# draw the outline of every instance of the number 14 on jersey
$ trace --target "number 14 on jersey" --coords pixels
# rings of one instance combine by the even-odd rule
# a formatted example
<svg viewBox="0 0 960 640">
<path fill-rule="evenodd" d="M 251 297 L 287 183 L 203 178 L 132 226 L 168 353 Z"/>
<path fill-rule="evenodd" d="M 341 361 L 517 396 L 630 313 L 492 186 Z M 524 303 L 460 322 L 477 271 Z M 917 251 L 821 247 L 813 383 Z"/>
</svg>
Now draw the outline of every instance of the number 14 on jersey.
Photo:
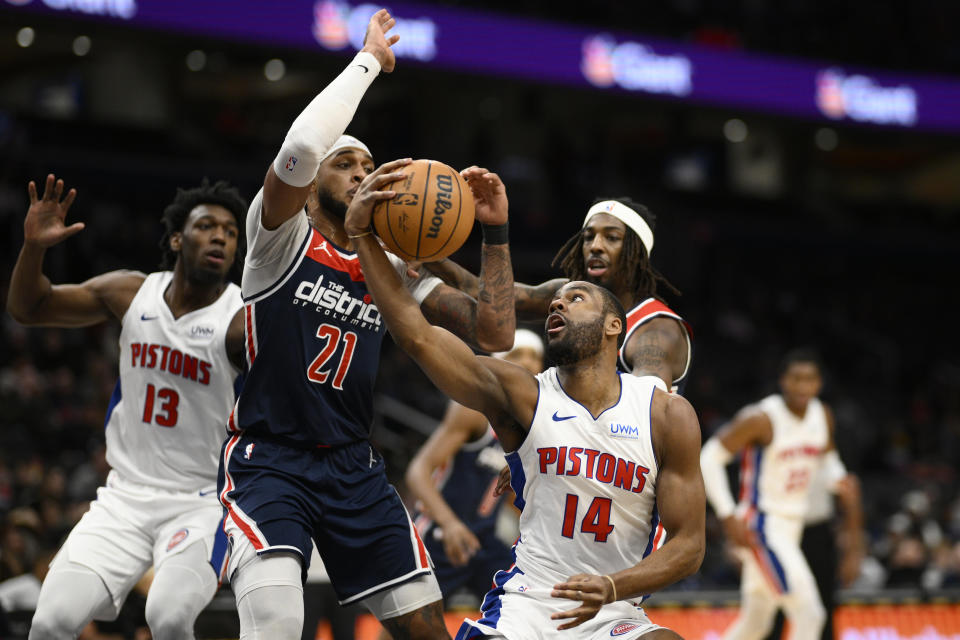
<svg viewBox="0 0 960 640">
<path fill-rule="evenodd" d="M 612 503 L 611 498 L 595 497 L 587 508 L 580 525 L 580 532 L 584 534 L 593 534 L 595 542 L 606 542 L 609 535 L 615 528 L 610 522 L 610 515 Z M 574 537 L 578 516 L 579 496 L 575 494 L 567 494 L 561 531 L 561 535 L 568 538 Z"/>
</svg>

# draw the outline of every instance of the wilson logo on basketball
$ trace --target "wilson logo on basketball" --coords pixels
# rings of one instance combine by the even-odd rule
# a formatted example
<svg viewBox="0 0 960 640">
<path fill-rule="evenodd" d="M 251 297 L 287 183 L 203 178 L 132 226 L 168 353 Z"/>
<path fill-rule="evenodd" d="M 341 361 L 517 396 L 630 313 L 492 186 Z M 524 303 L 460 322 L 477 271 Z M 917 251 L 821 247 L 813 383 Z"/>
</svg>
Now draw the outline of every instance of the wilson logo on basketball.
<svg viewBox="0 0 960 640">
<path fill-rule="evenodd" d="M 629 632 L 639 628 L 639 625 L 632 623 L 624 623 L 616 626 L 610 632 L 610 636 L 613 637 L 624 635 Z"/>
<path fill-rule="evenodd" d="M 188 529 L 182 529 L 174 533 L 169 542 L 167 546 L 167 551 L 170 551 L 188 537 L 189 533 Z"/>
<path fill-rule="evenodd" d="M 433 214 L 428 232 L 426 238 L 437 238 L 441 227 L 443 224 L 443 214 L 452 207 L 453 177 L 448 174 L 439 174 L 437 177 L 437 191 Z"/>
</svg>

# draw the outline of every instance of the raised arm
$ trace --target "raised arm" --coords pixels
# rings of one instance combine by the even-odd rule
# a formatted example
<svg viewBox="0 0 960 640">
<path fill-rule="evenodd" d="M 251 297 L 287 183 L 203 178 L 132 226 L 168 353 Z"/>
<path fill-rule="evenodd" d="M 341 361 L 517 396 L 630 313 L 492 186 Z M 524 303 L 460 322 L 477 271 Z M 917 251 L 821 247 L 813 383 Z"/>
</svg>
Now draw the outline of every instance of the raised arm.
<svg viewBox="0 0 960 640">
<path fill-rule="evenodd" d="M 683 397 L 656 390 L 651 409 L 653 435 L 659 466 L 656 488 L 656 502 L 661 521 L 668 537 L 663 546 L 632 567 L 608 576 L 580 574 L 554 586 L 553 596 L 580 600 L 583 604 L 576 609 L 551 615 L 554 620 L 574 618 L 558 627 L 562 630 L 577 626 L 594 617 L 602 606 L 613 601 L 636 598 L 653 593 L 695 572 L 702 562 L 705 546 L 705 497 L 698 456 L 700 448 L 700 426 L 693 408 Z"/>
<path fill-rule="evenodd" d="M 637 328 L 626 343 L 624 351 L 625 360 L 631 367 L 631 374 L 638 376 L 657 376 L 665 382 L 667 390 L 672 387 L 673 381 L 681 377 L 686 366 L 689 347 L 684 327 L 676 319 L 667 317 L 654 318 Z"/>
<path fill-rule="evenodd" d="M 395 57 L 390 47 L 398 40 L 398 36 L 385 36 L 395 23 L 387 10 L 382 9 L 372 16 L 368 25 L 363 47 L 347 68 L 318 95 L 314 99 L 293 123 L 275 160 L 265 175 L 261 223 L 265 229 L 272 230 L 303 210 L 319 167 L 326 153 L 349 124 L 364 93 L 381 70 L 388 73 L 395 67 Z"/>
<path fill-rule="evenodd" d="M 31 181 L 28 186 L 30 204 L 24 224 L 24 243 L 12 274 L 6 308 L 15 320 L 26 325 L 77 327 L 92 325 L 112 317 L 122 318 L 144 279 L 143 273 L 129 271 L 117 271 L 99 275 L 80 284 L 54 285 L 41 270 L 46 250 L 84 229 L 82 221 L 65 227 L 65 217 L 76 195 L 76 189 L 71 189 L 61 201 L 65 184 L 51 173 L 47 178 L 42 198 L 38 198 L 35 182 Z"/>
<path fill-rule="evenodd" d="M 556 278 L 537 285 L 530 285 L 522 283 L 513 283 L 514 305 L 518 320 L 526 322 L 539 322 L 544 320 L 548 314 L 549 305 L 558 289 L 569 280 L 565 278 Z M 448 286 L 458 290 L 475 299 L 480 295 L 480 278 L 453 261 L 445 260 L 426 264 L 422 266 L 438 277 Z"/>
<path fill-rule="evenodd" d="M 443 532 L 442 542 L 447 555 L 454 566 L 464 566 L 481 547 L 481 543 L 465 524 L 460 520 L 445 499 L 433 480 L 433 474 L 451 461 L 462 446 L 483 436 L 488 428 L 486 419 L 482 414 L 451 401 L 441 423 L 415 455 L 408 466 L 405 476 L 407 486 L 422 504 L 423 509 Z"/>
<path fill-rule="evenodd" d="M 395 191 L 383 190 L 391 183 L 403 177 L 402 168 L 409 161 L 394 161 L 381 166 L 363 180 L 347 211 L 345 228 L 354 243 L 367 285 L 390 332 L 397 344 L 412 357 L 439 389 L 453 400 L 485 414 L 495 427 L 508 422 L 508 417 L 523 424 L 529 424 L 536 403 L 537 385 L 534 377 L 520 367 L 493 358 L 477 357 L 465 343 L 447 330 L 430 324 L 411 295 L 401 284 L 400 278 L 388 260 L 370 227 L 372 208 L 377 201 L 395 197 Z M 512 443 L 503 442 L 506 450 Z"/>
<path fill-rule="evenodd" d="M 423 302 L 421 307 L 428 320 L 453 332 L 465 341 L 489 352 L 509 350 L 512 346 L 516 321 L 513 297 L 513 275 L 507 234 L 508 202 L 504 185 L 496 174 L 474 166 L 461 172 L 473 194 L 477 219 L 481 224 L 484 236 L 479 283 L 475 298 L 445 285 L 438 285 Z"/>
<path fill-rule="evenodd" d="M 707 497 L 717 516 L 721 521 L 728 537 L 736 544 L 748 547 L 748 537 L 746 527 L 734 514 L 736 505 L 730 489 L 725 467 L 732 461 L 734 455 L 749 445 L 754 444 L 765 446 L 771 442 L 773 434 L 772 425 L 768 416 L 757 407 L 752 405 L 740 411 L 729 424 L 721 428 L 704 446 L 700 455 L 700 465 L 706 485 Z"/>
</svg>

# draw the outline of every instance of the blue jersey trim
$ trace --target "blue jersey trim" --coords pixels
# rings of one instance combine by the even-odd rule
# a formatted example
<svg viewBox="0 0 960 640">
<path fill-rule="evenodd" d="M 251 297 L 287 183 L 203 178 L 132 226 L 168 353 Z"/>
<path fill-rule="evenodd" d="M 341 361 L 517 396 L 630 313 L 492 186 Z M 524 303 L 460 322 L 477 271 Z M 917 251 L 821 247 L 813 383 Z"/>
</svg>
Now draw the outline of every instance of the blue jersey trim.
<svg viewBox="0 0 960 640">
<path fill-rule="evenodd" d="M 233 386 L 234 394 L 234 402 L 239 397 L 242 391 L 246 377 L 246 371 L 239 374 L 234 380 Z"/>
<path fill-rule="evenodd" d="M 120 377 L 118 378 L 113 391 L 109 400 L 104 421 L 104 430 L 106 430 L 110 419 L 115 408 L 122 398 L 121 383 Z"/>
<path fill-rule="evenodd" d="M 581 406 L 594 421 L 598 421 L 603 414 L 617 407 L 621 401 L 623 396 L 623 382 L 621 378 L 622 374 L 619 370 L 617 371 L 618 381 L 620 386 L 619 393 L 617 400 L 614 404 L 606 408 L 595 417 L 593 415 L 584 405 L 569 395 L 563 387 L 559 379 L 558 370 L 554 368 L 554 373 L 558 386 L 565 396 L 570 400 Z"/>
<path fill-rule="evenodd" d="M 523 491 L 525 487 L 526 480 L 521 458 L 517 450 L 505 455 L 511 474 L 510 484 L 515 493 L 515 506 L 522 511 L 525 505 L 525 501 L 523 497 Z"/>
</svg>

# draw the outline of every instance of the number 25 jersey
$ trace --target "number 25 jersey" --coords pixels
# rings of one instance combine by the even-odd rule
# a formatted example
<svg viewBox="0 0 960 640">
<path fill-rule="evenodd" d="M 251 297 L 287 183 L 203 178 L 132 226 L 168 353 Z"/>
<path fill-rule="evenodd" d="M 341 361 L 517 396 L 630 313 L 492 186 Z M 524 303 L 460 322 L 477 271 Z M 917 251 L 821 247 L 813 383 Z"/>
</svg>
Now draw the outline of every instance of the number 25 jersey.
<svg viewBox="0 0 960 640">
<path fill-rule="evenodd" d="M 658 471 L 652 443 L 650 412 L 655 386 L 646 380 L 620 373 L 621 394 L 618 403 L 594 418 L 584 406 L 566 394 L 559 381 L 555 367 L 538 374 L 539 399 L 531 427 L 521 447 L 506 455 L 520 513 L 520 539 L 515 548 L 518 569 L 551 585 L 577 573 L 609 574 L 634 565 L 664 543 L 663 529 L 659 524 L 655 496 Z"/>
</svg>

